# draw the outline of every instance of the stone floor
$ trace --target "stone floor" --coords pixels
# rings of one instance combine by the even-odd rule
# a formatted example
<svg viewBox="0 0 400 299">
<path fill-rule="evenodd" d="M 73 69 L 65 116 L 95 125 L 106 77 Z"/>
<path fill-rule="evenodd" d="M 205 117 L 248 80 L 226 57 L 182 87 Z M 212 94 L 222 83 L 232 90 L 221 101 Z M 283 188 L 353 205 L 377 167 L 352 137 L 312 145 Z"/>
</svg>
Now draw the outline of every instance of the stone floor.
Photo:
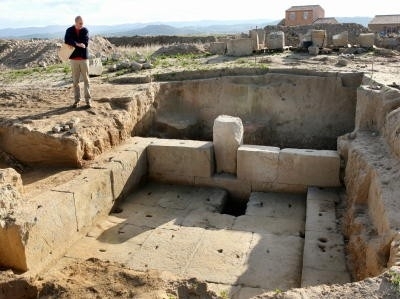
<svg viewBox="0 0 400 299">
<path fill-rule="evenodd" d="M 65 256 L 69 258 L 87 258 L 91 257 L 118 262 L 137 270 L 155 269 L 186 277 L 194 277 L 209 282 L 210 288 L 219 293 L 224 292 L 232 298 L 249 298 L 268 290 L 284 290 L 295 287 L 300 287 L 303 257 L 306 209 L 306 196 L 274 193 L 252 193 L 244 215 L 237 217 L 220 213 L 228 199 L 226 191 L 219 189 L 165 185 L 150 183 L 133 194 L 114 210 L 116 212 L 96 224 L 86 236 L 72 247 Z"/>
</svg>

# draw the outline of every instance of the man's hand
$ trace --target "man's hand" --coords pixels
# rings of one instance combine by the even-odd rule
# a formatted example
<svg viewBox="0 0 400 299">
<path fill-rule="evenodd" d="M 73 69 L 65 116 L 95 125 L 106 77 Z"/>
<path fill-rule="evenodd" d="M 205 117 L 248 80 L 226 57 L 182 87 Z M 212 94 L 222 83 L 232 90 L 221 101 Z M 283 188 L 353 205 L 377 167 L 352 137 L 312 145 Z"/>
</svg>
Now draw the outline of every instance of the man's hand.
<svg viewBox="0 0 400 299">
<path fill-rule="evenodd" d="M 83 43 L 76 43 L 76 45 L 77 47 L 86 48 L 85 44 Z"/>
</svg>

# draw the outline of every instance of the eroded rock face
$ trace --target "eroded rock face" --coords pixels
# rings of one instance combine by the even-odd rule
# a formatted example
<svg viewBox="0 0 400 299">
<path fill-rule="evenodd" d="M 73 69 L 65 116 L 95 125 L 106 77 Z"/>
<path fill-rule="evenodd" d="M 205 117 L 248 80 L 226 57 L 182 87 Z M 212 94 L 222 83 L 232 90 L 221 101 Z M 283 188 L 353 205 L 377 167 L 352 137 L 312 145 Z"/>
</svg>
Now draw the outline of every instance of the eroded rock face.
<svg viewBox="0 0 400 299">
<path fill-rule="evenodd" d="M 22 179 L 20 174 L 12 168 L 8 168 L 4 169 L 0 169 L 0 186 L 9 185 L 10 185 L 14 188 L 21 194 L 23 194 L 23 184 Z"/>
<path fill-rule="evenodd" d="M 12 168 L 0 169 L 0 242 L 1 246 L 0 253 L 0 266 L 7 266 L 15 264 L 20 265 L 19 269 L 21 269 L 25 266 L 24 257 L 19 254 L 23 246 L 22 243 L 26 236 L 26 230 L 22 227 L 15 225 L 18 217 L 19 210 L 24 204 L 22 195 L 23 191 L 21 176 Z"/>
<path fill-rule="evenodd" d="M 21 176 L 12 168 L 5 169 L 0 169 L 0 227 L 4 228 L 15 221 L 15 217 L 14 212 L 15 208 L 19 205 L 21 200 L 22 200 L 23 188 Z"/>
<path fill-rule="evenodd" d="M 129 96 L 126 95 L 128 88 L 103 86 L 96 91 L 106 97 L 94 100 L 94 109 L 72 109 L 68 107 L 50 106 L 44 95 L 38 94 L 36 100 L 37 110 L 33 112 L 28 110 L 20 110 L 16 109 L 10 112 L 0 111 L 0 150 L 10 154 L 23 163 L 29 165 L 41 165 L 81 167 L 85 160 L 91 160 L 121 143 L 132 135 L 142 135 L 149 130 L 152 123 L 154 95 L 158 85 L 154 84 L 133 92 L 129 90 Z M 22 93 L 18 101 L 23 105 L 28 104 L 30 95 Z M 12 101 L 14 94 L 3 93 L 3 96 Z M 52 96 L 63 97 L 67 96 L 61 93 Z"/>
<path fill-rule="evenodd" d="M 397 240 L 400 229 L 400 206 L 398 202 L 400 195 L 400 166 L 398 152 L 399 136 L 394 133 L 400 126 L 400 121 L 398 107 L 400 103 L 400 93 L 396 90 L 384 87 L 378 91 L 370 88 L 374 83 L 369 80 L 367 84 L 358 89 L 356 116 L 356 131 L 338 138 L 338 149 L 341 155 L 346 161 L 346 167 L 344 179 L 347 191 L 347 209 L 344 224 L 344 232 L 348 239 L 348 251 L 353 278 L 360 279 L 378 275 L 392 265 L 396 265 L 398 261 L 399 249 Z"/>
</svg>

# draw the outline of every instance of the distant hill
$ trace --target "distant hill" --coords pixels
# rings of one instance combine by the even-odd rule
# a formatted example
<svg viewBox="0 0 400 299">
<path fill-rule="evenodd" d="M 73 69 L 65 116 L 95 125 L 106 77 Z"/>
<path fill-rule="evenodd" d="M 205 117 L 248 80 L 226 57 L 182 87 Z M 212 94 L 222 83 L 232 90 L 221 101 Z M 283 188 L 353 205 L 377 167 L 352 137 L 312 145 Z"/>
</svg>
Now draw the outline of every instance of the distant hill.
<svg viewBox="0 0 400 299">
<path fill-rule="evenodd" d="M 194 22 L 172 22 L 164 24 L 148 23 L 139 23 L 105 26 L 88 26 L 91 35 L 117 36 L 144 35 L 191 35 L 214 34 L 231 34 L 245 32 L 257 26 L 261 28 L 267 25 L 276 24 L 278 21 L 270 20 L 247 20 L 219 21 L 206 20 Z M 9 38 L 28 39 L 33 38 L 63 38 L 65 31 L 68 26 L 60 26 L 56 26 L 15 28 L 0 29 L 0 38 L 6 39 Z"/>
<path fill-rule="evenodd" d="M 101 25 L 88 26 L 91 35 L 116 36 L 132 36 L 139 35 L 144 36 L 149 35 L 153 36 L 160 35 L 194 35 L 227 34 L 235 34 L 244 32 L 257 27 L 262 28 L 268 25 L 276 25 L 280 20 L 258 20 L 233 20 L 227 21 L 209 20 L 195 21 L 159 23 L 138 23 L 114 25 L 107 26 Z M 20 39 L 43 38 L 63 38 L 65 33 L 66 28 L 71 25 L 60 26 L 62 25 L 53 25 L 55 26 L 37 27 L 15 28 L 0 29 L 0 38 L 5 39 L 16 38 Z M 372 18 L 368 17 L 335 17 L 339 22 L 348 23 L 357 23 L 366 27 Z"/>
<path fill-rule="evenodd" d="M 194 29 L 186 27 L 182 28 L 178 28 L 173 26 L 160 24 L 161 25 L 148 25 L 144 27 L 132 30 L 116 33 L 115 32 L 108 35 L 123 35 L 127 36 L 142 35 L 153 35 L 151 36 L 158 35 L 185 35 L 200 34 L 200 31 L 198 31 Z"/>
</svg>

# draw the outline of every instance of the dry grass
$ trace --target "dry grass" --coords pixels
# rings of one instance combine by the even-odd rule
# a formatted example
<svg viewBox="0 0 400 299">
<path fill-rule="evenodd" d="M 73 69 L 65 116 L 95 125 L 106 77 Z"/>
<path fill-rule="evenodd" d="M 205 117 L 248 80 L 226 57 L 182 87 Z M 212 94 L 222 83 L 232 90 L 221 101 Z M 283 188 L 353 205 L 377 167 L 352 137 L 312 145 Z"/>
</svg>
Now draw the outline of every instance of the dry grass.
<svg viewBox="0 0 400 299">
<path fill-rule="evenodd" d="M 129 58 L 133 58 L 144 57 L 148 59 L 152 54 L 160 48 L 162 47 L 161 45 L 157 44 L 150 44 L 152 45 L 147 45 L 139 47 L 129 46 L 121 46 L 117 48 L 117 52 L 121 54 L 124 57 Z"/>
</svg>

